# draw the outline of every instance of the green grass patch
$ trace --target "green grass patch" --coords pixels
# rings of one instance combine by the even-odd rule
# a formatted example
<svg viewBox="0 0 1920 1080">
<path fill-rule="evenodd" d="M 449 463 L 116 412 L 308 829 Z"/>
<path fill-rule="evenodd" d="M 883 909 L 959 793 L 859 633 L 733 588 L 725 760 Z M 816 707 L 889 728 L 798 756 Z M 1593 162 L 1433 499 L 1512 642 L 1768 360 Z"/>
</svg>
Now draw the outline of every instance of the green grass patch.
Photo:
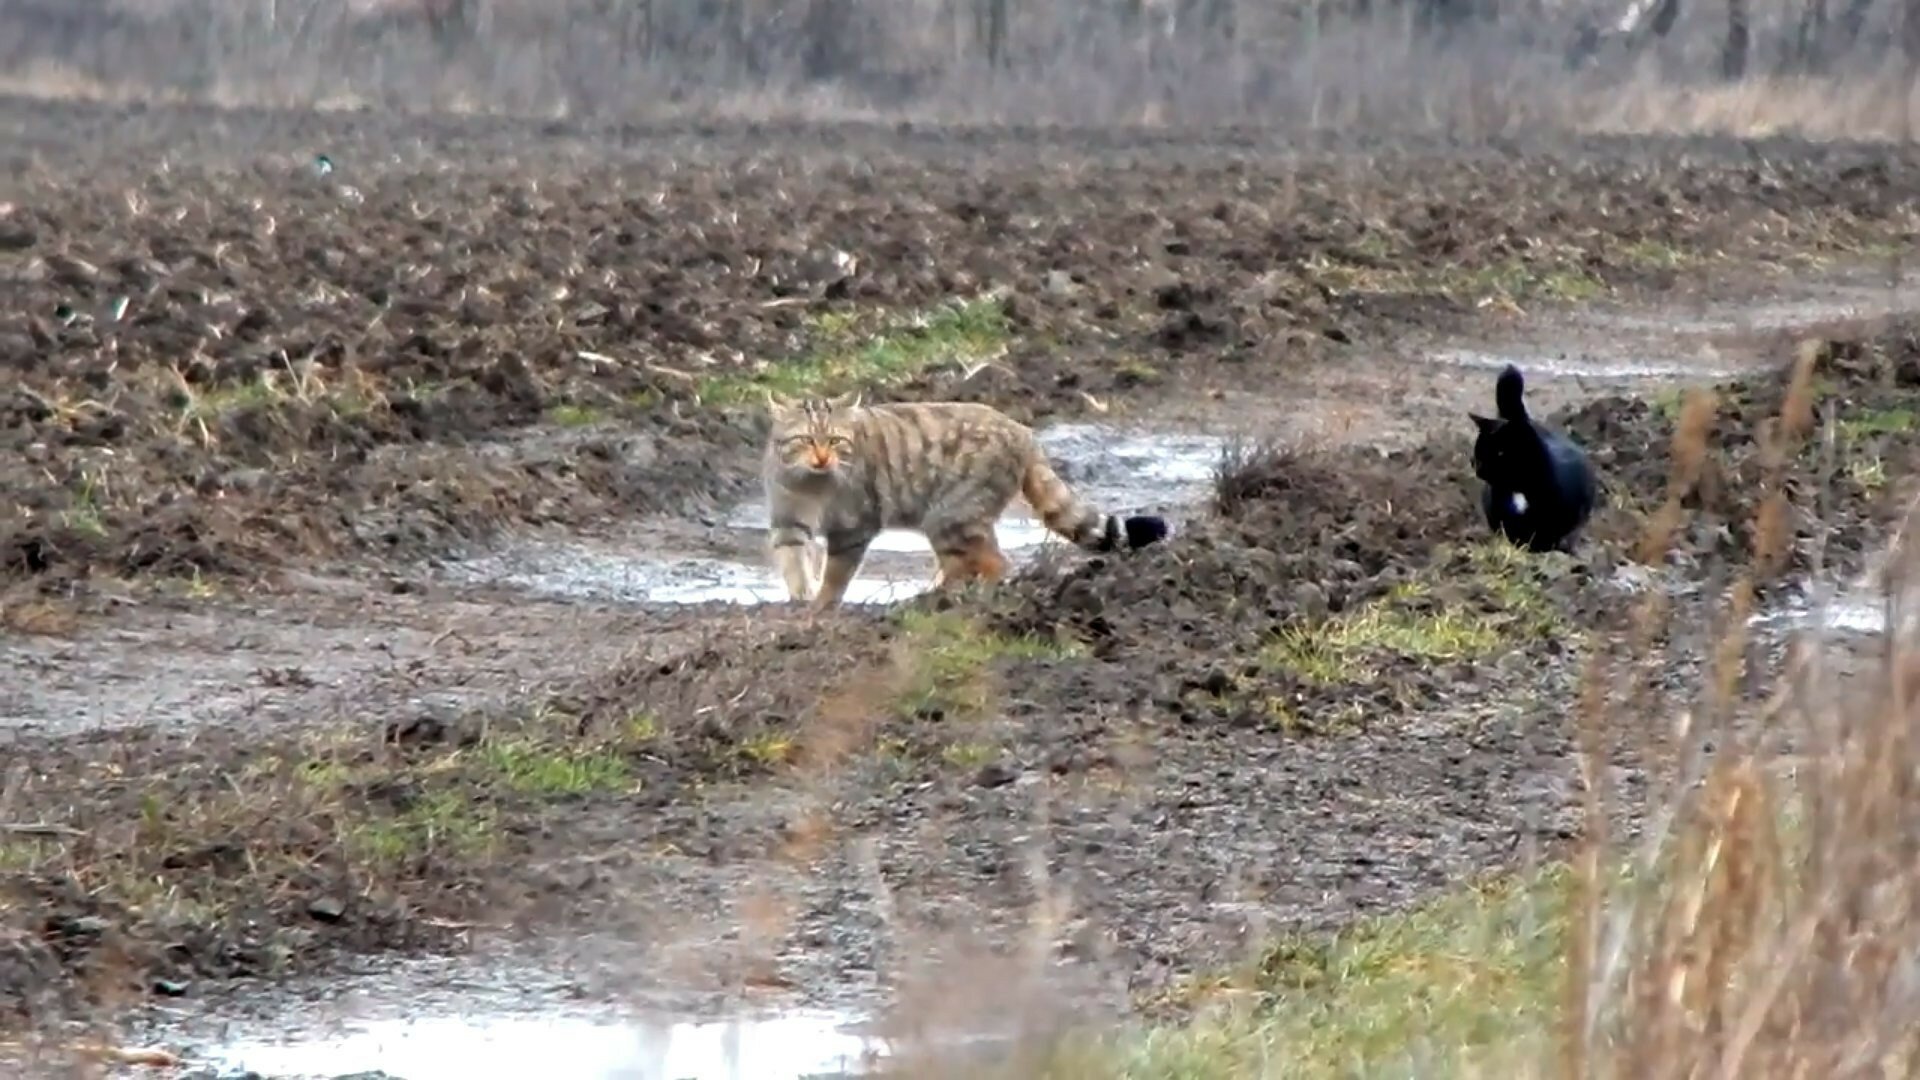
<svg viewBox="0 0 1920 1080">
<path fill-rule="evenodd" d="M 1657 389 L 1647 397 L 1648 403 L 1664 422 L 1671 424 L 1677 421 L 1685 401 L 1686 387 L 1668 386 Z"/>
<path fill-rule="evenodd" d="M 1851 441 L 1880 436 L 1913 432 L 1918 424 L 1915 409 L 1906 407 L 1895 407 L 1867 411 L 1858 416 L 1846 418 L 1839 422 L 1840 434 Z"/>
<path fill-rule="evenodd" d="M 739 744 L 739 752 L 742 757 L 759 765 L 770 768 L 792 761 L 797 746 L 791 735 L 776 731 L 769 731 L 756 734 L 745 739 Z"/>
<path fill-rule="evenodd" d="M 1374 678 L 1379 663 L 1388 658 L 1451 662 L 1483 658 L 1511 645 L 1560 632 L 1561 621 L 1536 572 L 1536 556 L 1496 539 L 1443 553 L 1422 578 L 1397 585 L 1381 597 L 1358 608 L 1322 620 L 1285 625 L 1262 649 L 1259 658 L 1266 667 L 1287 672 L 1307 683 L 1320 686 L 1364 682 Z"/>
<path fill-rule="evenodd" d="M 1122 386 L 1149 385 L 1161 382 L 1163 377 L 1160 371 L 1144 360 L 1137 357 L 1130 356 L 1123 359 L 1116 365 L 1115 372 Z"/>
<path fill-rule="evenodd" d="M 365 911 L 453 917 L 460 901 L 444 888 L 449 881 L 474 881 L 498 861 L 529 851 L 528 824 L 543 820 L 557 803 L 588 797 L 613 802 L 631 791 L 668 736 L 661 718 L 641 710 L 594 725 L 549 703 L 520 716 L 402 731 L 395 742 L 371 739 L 361 728 L 310 731 L 247 746 L 236 759 L 171 740 L 147 742 L 153 768 L 129 773 L 105 762 L 83 762 L 84 775 L 53 774 L 21 790 L 21 826 L 0 837 L 0 873 L 13 887 L 58 882 L 97 899 L 109 919 L 123 909 L 171 940 L 244 913 L 270 950 L 288 944 L 274 935 L 319 919 L 306 905 L 322 899 Z"/>
<path fill-rule="evenodd" d="M 336 417 L 360 417 L 390 405 L 382 383 L 357 368 L 335 374 L 331 383 L 315 370 L 269 369 L 244 380 L 214 385 L 196 385 L 177 369 L 168 369 L 158 377 L 168 380 L 167 399 L 175 413 L 171 426 L 177 435 L 191 437 L 209 448 L 218 442 L 223 420 L 232 415 L 256 410 L 268 413 L 298 405 L 330 412 Z M 424 402 L 444 392 L 444 387 L 407 381 L 403 393 Z"/>
<path fill-rule="evenodd" d="M 498 840 L 492 807 L 477 805 L 460 793 L 452 791 L 431 791 L 391 815 L 374 815 L 358 822 L 345 833 L 346 844 L 361 859 L 375 863 L 394 863 L 435 853 L 443 853 L 470 859 L 486 857 Z"/>
<path fill-rule="evenodd" d="M 315 810 L 333 815 L 343 847 L 351 859 L 380 869 L 436 853 L 471 859 L 488 856 L 498 839 L 493 806 L 477 801 L 450 780 L 457 774 L 459 758 L 456 754 L 425 766 L 352 764 L 321 757 L 299 763 L 293 772 Z M 408 793 L 390 802 L 362 799 L 355 790 L 388 783 Z"/>
<path fill-rule="evenodd" d="M 599 410 L 591 406 L 572 403 L 564 403 L 551 406 L 546 411 L 546 419 L 557 426 L 576 428 L 590 426 L 604 419 L 604 414 Z"/>
<path fill-rule="evenodd" d="M 976 716 L 984 711 L 991 698 L 990 678 L 994 662 L 1005 659 L 1062 659 L 1080 655 L 1084 649 L 1076 643 L 1029 637 L 1012 637 L 985 630 L 971 617 L 952 611 L 936 612 L 908 608 L 897 616 L 901 631 L 903 682 L 897 704 L 904 715 Z"/>
<path fill-rule="evenodd" d="M 636 746 L 652 742 L 662 734 L 664 727 L 658 716 L 651 711 L 642 709 L 629 714 L 621 724 L 621 737 L 630 745 Z"/>
<path fill-rule="evenodd" d="M 0 874 L 13 873 L 28 873 L 36 871 L 51 857 L 53 845 L 45 841 L 30 837 L 0 837 Z"/>
<path fill-rule="evenodd" d="M 74 486 L 69 506 L 61 515 L 65 525 L 80 535 L 96 540 L 105 539 L 108 534 L 103 503 L 105 483 L 98 473 L 83 471 L 78 484 Z"/>
<path fill-rule="evenodd" d="M 181 406 L 188 419 L 216 419 L 225 414 L 252 407 L 269 407 L 291 399 L 290 395 L 279 387 L 276 381 L 264 374 L 243 381 L 204 388 L 188 396 Z"/>
<path fill-rule="evenodd" d="M 659 722 L 650 714 L 638 713 L 610 731 L 582 736 L 576 717 L 544 706 L 469 745 L 449 745 L 419 754 L 370 756 L 351 747 L 311 746 L 310 756 L 291 765 L 291 777 L 313 807 L 332 816 L 351 857 L 378 865 L 436 852 L 476 859 L 492 852 L 499 810 L 518 804 L 632 790 L 636 783 L 627 754 L 644 748 L 660 735 Z M 253 786 L 266 786 L 285 767 L 277 757 L 261 762 L 259 775 L 248 778 Z"/>
<path fill-rule="evenodd" d="M 1449 275 L 1442 282 L 1443 291 L 1476 299 L 1503 296 L 1513 299 L 1541 299 L 1574 303 L 1592 300 L 1608 292 L 1605 283 L 1579 267 L 1554 265 L 1540 266 L 1513 259 L 1479 270 Z"/>
<path fill-rule="evenodd" d="M 1494 619 L 1506 640 L 1535 638 L 1559 633 L 1566 627 L 1544 585 L 1541 570 L 1548 561 L 1566 562 L 1567 557 L 1559 554 L 1536 555 L 1496 537 L 1443 553 L 1443 560 L 1457 560 L 1465 569 L 1464 579 L 1467 587 L 1484 595 L 1495 606 Z"/>
<path fill-rule="evenodd" d="M 485 745 L 480 752 L 485 767 L 514 791 L 537 795 L 565 795 L 622 790 L 632 783 L 626 760 L 613 752 L 593 749 L 571 750 L 546 746 L 532 741 L 506 741 Z"/>
<path fill-rule="evenodd" d="M 1470 302 L 1502 297 L 1518 301 L 1540 299 L 1573 303 L 1592 300 L 1609 292 L 1604 282 L 1574 263 L 1539 263 L 1513 258 L 1483 267 L 1458 266 L 1438 267 L 1359 265 L 1320 258 L 1307 266 L 1312 275 L 1333 288 L 1374 293 L 1439 293 Z"/>
<path fill-rule="evenodd" d="M 1664 269 L 1670 270 L 1684 268 L 1701 260 L 1665 242 L 1649 239 L 1641 239 L 1626 244 L 1620 247 L 1617 254 L 1628 264 L 1641 269 L 1655 270 Z"/>
<path fill-rule="evenodd" d="M 1481 615 L 1459 611 L 1411 611 L 1389 603 L 1369 605 L 1357 613 L 1314 624 L 1286 627 L 1262 651 L 1262 662 L 1289 671 L 1309 683 L 1320 685 L 1364 681 L 1372 677 L 1370 659 L 1383 652 L 1410 659 L 1425 659 L 1445 662 L 1476 658 L 1492 653 L 1501 645 L 1501 636 Z"/>
<path fill-rule="evenodd" d="M 1407 912 L 1363 920 L 1332 935 L 1290 935 L 1276 940 L 1248 970 L 1191 982 L 1175 991 L 1198 1010 L 1189 1023 L 1111 1037 L 1096 1049 L 1083 1046 L 1066 1052 L 1044 1074 L 1056 1077 L 1128 1077 L 1142 1080 L 1407 1076 L 1511 1075 L 1542 1059 L 1558 1012 L 1571 874 L 1561 865 L 1526 874 L 1488 880 Z"/>
<path fill-rule="evenodd" d="M 1865 491 L 1876 492 L 1885 488 L 1889 478 L 1883 461 L 1878 456 L 1853 458 L 1848 463 L 1846 469 L 1847 476 L 1858 487 Z"/>
<path fill-rule="evenodd" d="M 721 405 L 757 402 L 768 393 L 790 397 L 812 394 L 835 394 L 858 388 L 903 381 L 942 362 L 988 359 L 1004 351 L 1010 332 L 1003 307 L 996 299 L 984 298 L 944 306 L 922 315 L 882 321 L 869 330 L 861 316 L 829 314 L 817 317 L 810 327 L 811 348 L 796 359 L 775 363 L 754 374 L 719 376 L 702 381 L 699 392 L 702 401 Z"/>
<path fill-rule="evenodd" d="M 941 758 L 947 764 L 957 769 L 970 771 L 978 770 L 999 757 L 999 750 L 991 744 L 970 741 L 949 744 L 942 749 Z"/>
</svg>

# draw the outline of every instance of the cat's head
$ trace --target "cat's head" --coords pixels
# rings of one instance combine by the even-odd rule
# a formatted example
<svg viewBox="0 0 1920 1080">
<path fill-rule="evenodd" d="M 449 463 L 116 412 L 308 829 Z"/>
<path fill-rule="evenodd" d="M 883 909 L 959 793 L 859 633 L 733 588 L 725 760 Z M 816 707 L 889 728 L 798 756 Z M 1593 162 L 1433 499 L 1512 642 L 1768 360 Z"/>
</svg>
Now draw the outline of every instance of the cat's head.
<svg viewBox="0 0 1920 1080">
<path fill-rule="evenodd" d="M 1513 479 L 1516 471 L 1526 466 L 1518 454 L 1522 426 L 1502 418 L 1484 416 L 1470 411 L 1469 415 L 1475 425 L 1477 432 L 1473 448 L 1473 462 L 1475 475 L 1482 480 L 1492 482 Z"/>
<path fill-rule="evenodd" d="M 767 399 L 770 418 L 769 449 L 790 483 L 817 483 L 837 477 L 849 466 L 854 448 L 853 416 L 861 401 L 861 394 L 854 393 L 835 398 L 808 398 L 788 400 L 769 393 Z"/>
</svg>

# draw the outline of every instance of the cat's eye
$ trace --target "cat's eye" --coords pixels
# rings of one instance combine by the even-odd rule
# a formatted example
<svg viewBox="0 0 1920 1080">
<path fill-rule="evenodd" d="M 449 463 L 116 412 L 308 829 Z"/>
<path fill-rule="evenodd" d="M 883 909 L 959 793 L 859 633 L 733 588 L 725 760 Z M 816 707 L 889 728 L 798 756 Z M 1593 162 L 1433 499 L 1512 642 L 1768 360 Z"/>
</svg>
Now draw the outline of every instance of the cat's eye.
<svg viewBox="0 0 1920 1080">
<path fill-rule="evenodd" d="M 836 450 L 843 450 L 850 449 L 852 445 L 852 440 L 845 436 L 839 435 L 835 435 L 828 439 L 829 445 Z"/>
</svg>

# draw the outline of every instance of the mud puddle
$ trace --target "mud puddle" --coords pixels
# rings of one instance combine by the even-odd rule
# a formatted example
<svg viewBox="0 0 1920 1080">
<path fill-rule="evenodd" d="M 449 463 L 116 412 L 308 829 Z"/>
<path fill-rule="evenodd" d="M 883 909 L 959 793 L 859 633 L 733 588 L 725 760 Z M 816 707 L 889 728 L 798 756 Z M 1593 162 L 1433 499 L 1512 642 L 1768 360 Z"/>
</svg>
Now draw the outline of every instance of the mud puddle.
<svg viewBox="0 0 1920 1080">
<path fill-rule="evenodd" d="M 1019 1038 L 1019 1025 L 992 1019 L 954 1025 L 899 1024 L 850 997 L 803 1004 L 756 991 L 727 990 L 696 975 L 679 988 L 659 985 L 654 976 L 675 964 L 646 946 L 593 935 L 512 946 L 490 946 L 464 956 L 375 961 L 362 970 L 236 988 L 192 1007 L 154 1004 L 125 1032 L 127 1045 L 162 1047 L 181 1058 L 192 1078 L 296 1080 L 361 1076 L 406 1080 L 539 1076 L 562 1080 L 789 1080 L 869 1076 L 883 1065 L 931 1054 L 943 1059 L 993 1057 Z"/>
<path fill-rule="evenodd" d="M 234 1040 L 209 1050 L 197 1062 L 222 1077 L 252 1074 L 281 1080 L 383 1074 L 396 1080 L 462 1080 L 484 1076 L 541 1076 L 562 1080 L 789 1080 L 866 1075 L 890 1052 L 887 1040 L 859 1031 L 859 1021 L 848 1013 L 797 1011 L 761 1017 L 701 1022 L 642 1015 L 622 1019 L 607 1015 L 477 1016 L 469 1014 L 374 1020 L 346 1025 L 338 1033 L 304 1038 Z"/>
<path fill-rule="evenodd" d="M 1887 612 L 1881 599 L 1861 591 L 1833 597 L 1823 605 L 1816 605 L 1803 600 L 1784 605 L 1781 609 L 1753 616 L 1748 622 L 1751 626 L 1790 633 L 1816 628 L 1825 633 L 1864 636 L 1880 636 L 1887 632 Z"/>
<path fill-rule="evenodd" d="M 734 508 L 696 545 L 677 551 L 653 541 L 525 538 L 445 566 L 443 574 L 468 584 L 503 585 L 539 596 L 671 605 L 717 603 L 748 605 L 785 602 L 785 589 L 761 548 L 767 521 L 765 501 L 755 498 Z M 1112 513 L 1158 512 L 1178 520 L 1206 499 L 1227 441 L 1218 436 L 1200 433 L 1121 429 L 1104 425 L 1076 423 L 1044 427 L 1038 435 L 1061 475 L 1085 497 Z M 888 530 L 877 539 L 846 597 L 851 604 L 885 604 L 909 598 L 930 588 L 936 565 L 925 537 L 910 530 Z M 1018 566 L 1046 544 L 1061 543 L 1017 499 L 996 526 L 1000 546 Z"/>
<path fill-rule="evenodd" d="M 448 570 L 450 576 L 467 583 L 503 585 L 540 596 L 578 600 L 604 600 L 635 604 L 687 605 L 717 603 L 747 606 L 785 602 L 786 590 L 771 566 L 750 564 L 744 551 L 738 560 L 687 554 L 676 557 L 606 543 L 534 540 L 461 562 Z M 860 605 L 884 604 L 906 599 L 924 590 L 931 583 L 932 565 L 924 567 L 878 550 L 871 554 L 847 592 L 844 603 Z"/>
<path fill-rule="evenodd" d="M 1642 380 L 1709 379 L 1728 378 L 1742 373 L 1746 369 L 1706 358 L 1693 362 L 1592 355 L 1551 357 L 1542 355 L 1454 349 L 1428 353 L 1426 359 L 1435 363 L 1497 371 L 1511 363 L 1530 376 L 1574 378 L 1590 381 L 1630 383 Z"/>
</svg>

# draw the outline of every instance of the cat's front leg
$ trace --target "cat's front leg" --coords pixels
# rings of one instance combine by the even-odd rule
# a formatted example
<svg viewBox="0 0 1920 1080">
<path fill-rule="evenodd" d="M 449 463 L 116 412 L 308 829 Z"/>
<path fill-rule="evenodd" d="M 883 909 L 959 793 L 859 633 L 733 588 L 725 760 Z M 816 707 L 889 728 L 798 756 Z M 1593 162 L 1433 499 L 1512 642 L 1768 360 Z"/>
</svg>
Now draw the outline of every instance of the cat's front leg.
<svg viewBox="0 0 1920 1080">
<path fill-rule="evenodd" d="M 805 546 L 807 560 L 808 596 L 815 595 L 822 581 L 826 559 L 826 547 L 823 541 L 816 540 Z"/>
<path fill-rule="evenodd" d="M 828 533 L 826 545 L 826 555 L 820 586 L 811 609 L 816 614 L 838 607 L 865 557 L 874 533 L 866 530 L 848 530 Z"/>
<path fill-rule="evenodd" d="M 768 543 L 772 557 L 788 593 L 790 601 L 797 604 L 806 602 L 815 595 L 815 583 L 812 529 L 804 523 L 789 520 L 774 523 L 768 530 Z"/>
</svg>

